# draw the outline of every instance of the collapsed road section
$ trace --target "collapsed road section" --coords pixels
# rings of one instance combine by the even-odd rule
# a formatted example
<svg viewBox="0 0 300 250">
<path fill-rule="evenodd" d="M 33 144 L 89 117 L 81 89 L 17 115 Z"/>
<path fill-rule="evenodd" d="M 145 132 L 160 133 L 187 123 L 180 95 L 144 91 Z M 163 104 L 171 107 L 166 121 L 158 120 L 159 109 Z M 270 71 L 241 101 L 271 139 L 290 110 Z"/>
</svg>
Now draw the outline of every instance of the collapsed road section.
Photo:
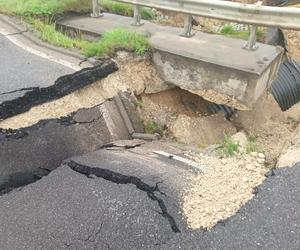
<svg viewBox="0 0 300 250">
<path fill-rule="evenodd" d="M 125 125 L 113 101 L 108 101 L 103 104 L 90 109 L 82 109 L 66 117 L 48 120 L 43 120 L 29 127 L 15 130 L 9 129 L 0 129 L 0 155 L 1 163 L 0 186 L 0 192 L 4 193 L 14 188 L 33 182 L 37 180 L 59 166 L 62 161 L 69 157 L 93 151 L 102 145 L 116 139 L 127 139 L 129 136 Z M 111 110 L 116 111 L 108 117 Z"/>
</svg>

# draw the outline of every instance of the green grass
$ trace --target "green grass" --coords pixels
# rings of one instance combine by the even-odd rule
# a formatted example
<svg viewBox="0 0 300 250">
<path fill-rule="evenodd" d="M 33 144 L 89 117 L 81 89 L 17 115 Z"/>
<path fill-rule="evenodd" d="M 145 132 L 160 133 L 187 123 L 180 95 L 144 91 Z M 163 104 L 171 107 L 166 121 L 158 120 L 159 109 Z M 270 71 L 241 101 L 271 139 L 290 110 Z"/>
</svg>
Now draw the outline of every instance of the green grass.
<svg viewBox="0 0 300 250">
<path fill-rule="evenodd" d="M 127 16 L 133 16 L 133 6 L 125 3 L 122 3 L 109 0 L 100 0 L 100 4 L 104 11 L 116 14 Z M 141 15 L 142 19 L 146 19 L 148 20 L 153 18 L 154 17 L 154 13 L 152 12 L 150 8 L 141 8 Z"/>
<path fill-rule="evenodd" d="M 228 24 L 224 26 L 223 26 L 221 30 L 220 29 L 220 34 L 234 38 L 240 38 L 238 39 L 248 40 L 250 33 L 250 31 L 249 30 L 243 31 L 236 31 L 232 25 Z M 258 28 L 257 33 L 257 40 L 263 42 L 265 38 L 265 32 L 262 28 Z"/>
<path fill-rule="evenodd" d="M 77 38 L 71 38 L 59 31 L 55 31 L 55 25 L 51 22 L 56 18 L 51 18 L 56 15 L 71 11 L 80 12 L 91 12 L 91 0 L 0 0 L 0 12 L 1 12 L 23 16 L 32 26 L 36 30 L 40 33 L 41 39 L 53 45 L 68 48 L 75 48 L 81 50 L 87 57 L 96 56 L 102 56 L 111 54 L 117 49 L 124 49 L 132 51 L 139 55 L 141 55 L 150 50 L 150 46 L 146 37 L 138 33 L 122 29 L 117 29 L 106 32 L 103 37 L 99 42 L 90 42 Z M 130 5 L 116 2 L 109 0 L 99 0 L 105 11 L 123 15 L 132 16 L 133 14 L 133 7 Z M 142 17 L 145 19 L 151 19 L 153 15 L 152 11 L 148 8 L 142 8 Z M 52 20 L 50 22 L 46 20 Z"/>
<path fill-rule="evenodd" d="M 118 49 L 125 49 L 133 52 L 139 55 L 143 55 L 145 53 L 150 50 L 150 45 L 147 38 L 145 36 L 133 31 L 122 29 L 115 29 L 107 32 L 103 35 L 102 39 L 97 42 L 91 42 L 83 40 L 79 38 L 71 38 L 61 32 L 56 30 L 54 24 L 48 24 L 38 19 L 31 18 L 27 18 L 28 22 L 32 25 L 34 29 L 38 31 L 42 40 L 51 44 L 57 46 L 70 49 L 79 49 L 82 53 L 88 57 L 96 56 L 100 56 L 111 55 Z"/>
<path fill-rule="evenodd" d="M 154 121 L 148 121 L 145 125 L 145 132 L 149 134 L 152 134 L 157 133 L 161 135 L 162 135 L 163 131 L 163 129 Z"/>
<path fill-rule="evenodd" d="M 264 151 L 262 147 L 257 141 L 257 140 L 256 136 L 250 135 L 248 138 L 248 142 L 246 146 L 246 153 L 248 154 L 253 152 L 264 153 Z"/>
<path fill-rule="evenodd" d="M 119 28 L 106 32 L 103 36 L 99 42 L 93 43 L 88 44 L 83 53 L 88 57 L 96 55 L 96 56 L 111 55 L 115 50 L 119 49 L 123 49 L 128 50 L 134 52 L 139 55 L 143 55 L 150 50 L 150 45 L 148 41 L 147 37 L 136 32 L 124 29 Z"/>
<path fill-rule="evenodd" d="M 92 8 L 91 0 L 0 0 L 0 12 L 11 14 L 15 14 L 21 16 L 33 16 L 48 17 L 67 12 L 71 12 L 86 13 L 91 12 Z M 104 11 L 108 12 L 122 15 L 127 16 L 133 16 L 133 9 L 132 5 L 117 2 L 110 0 L 99 0 L 99 2 Z M 143 19 L 152 19 L 154 15 L 150 8 L 141 8 L 141 14 Z"/>
<path fill-rule="evenodd" d="M 91 11 L 91 0 L 0 0 L 0 11 L 2 12 L 24 16 L 52 16 L 56 14 L 59 14 L 70 11 L 83 12 L 87 12 Z"/>
<path fill-rule="evenodd" d="M 30 18 L 27 19 L 34 29 L 38 31 L 42 40 L 51 44 L 57 46 L 70 49 L 75 48 L 84 51 L 86 47 L 90 44 L 90 42 L 82 40 L 78 38 L 71 38 L 61 32 L 56 30 L 54 24 L 48 24 L 38 19 Z"/>
<path fill-rule="evenodd" d="M 230 137 L 231 136 L 226 135 L 225 134 L 223 143 L 221 145 L 220 150 L 221 148 L 221 153 L 227 157 L 233 156 L 238 152 L 239 144 Z"/>
</svg>

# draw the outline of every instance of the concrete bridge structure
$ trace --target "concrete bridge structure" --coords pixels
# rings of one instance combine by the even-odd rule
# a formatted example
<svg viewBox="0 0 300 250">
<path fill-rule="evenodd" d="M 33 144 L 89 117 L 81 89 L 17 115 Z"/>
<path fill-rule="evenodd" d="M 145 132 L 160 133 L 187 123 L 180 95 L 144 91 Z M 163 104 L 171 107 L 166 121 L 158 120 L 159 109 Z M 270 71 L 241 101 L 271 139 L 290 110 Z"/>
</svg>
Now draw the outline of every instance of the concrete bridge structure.
<svg viewBox="0 0 300 250">
<path fill-rule="evenodd" d="M 284 53 L 282 48 L 256 42 L 256 33 L 258 25 L 269 26 L 277 26 L 285 28 L 300 29 L 300 22 L 293 23 L 300 20 L 300 10 L 296 8 L 285 8 L 262 6 L 260 4 L 250 5 L 230 2 L 201 0 L 168 2 L 160 0 L 149 1 L 145 0 L 120 0 L 118 1 L 134 4 L 134 17 L 132 18 L 105 13 L 101 13 L 97 1 L 93 1 L 94 7 L 92 16 L 72 17 L 61 21 L 57 24 L 74 34 L 80 33 L 88 39 L 93 39 L 101 37 L 105 31 L 115 28 L 129 28 L 148 35 L 154 51 L 153 56 L 153 62 L 164 81 L 199 95 L 210 101 L 231 106 L 241 110 L 251 109 L 255 103 L 266 89 L 268 89 L 275 78 Z M 192 26 L 192 15 L 197 15 L 250 24 L 250 36 L 248 42 L 219 35 L 198 32 L 193 35 Z M 186 19 L 184 29 L 173 27 L 161 26 L 141 19 L 139 10 L 140 6 L 157 7 L 167 10 L 172 10 L 186 14 Z"/>
</svg>

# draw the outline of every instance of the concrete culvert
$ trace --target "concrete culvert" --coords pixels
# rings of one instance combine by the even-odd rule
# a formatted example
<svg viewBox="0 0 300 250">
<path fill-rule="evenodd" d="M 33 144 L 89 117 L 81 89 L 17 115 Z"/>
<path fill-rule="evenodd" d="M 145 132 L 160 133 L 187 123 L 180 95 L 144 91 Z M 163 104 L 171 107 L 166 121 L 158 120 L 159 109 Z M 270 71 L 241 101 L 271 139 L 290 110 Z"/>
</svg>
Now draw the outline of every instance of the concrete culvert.
<svg viewBox="0 0 300 250">
<path fill-rule="evenodd" d="M 279 70 L 277 79 L 273 83 L 271 89 L 272 94 L 279 105 L 282 111 L 286 111 L 294 105 L 300 102 L 300 61 L 295 61 L 290 59 L 283 62 L 280 67 Z"/>
</svg>

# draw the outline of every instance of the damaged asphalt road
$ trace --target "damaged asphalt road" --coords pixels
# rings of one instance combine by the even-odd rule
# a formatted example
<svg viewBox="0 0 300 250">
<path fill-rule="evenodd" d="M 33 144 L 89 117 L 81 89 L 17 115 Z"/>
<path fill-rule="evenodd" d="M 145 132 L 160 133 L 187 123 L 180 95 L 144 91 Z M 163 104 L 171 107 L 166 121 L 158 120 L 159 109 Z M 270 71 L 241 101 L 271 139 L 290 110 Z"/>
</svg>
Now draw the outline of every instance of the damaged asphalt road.
<svg viewBox="0 0 300 250">
<path fill-rule="evenodd" d="M 60 167 L 38 181 L 19 189 L 15 189 L 9 193 L 0 196 L 0 236 L 1 248 L 6 249 L 98 249 L 146 249 L 165 243 L 187 226 L 181 219 L 178 195 L 182 187 L 184 178 L 193 175 L 184 168 L 176 166 L 176 162 L 166 162 L 154 154 L 149 153 L 154 150 L 140 147 L 124 150 L 102 149 L 98 151 L 64 161 Z"/>
<path fill-rule="evenodd" d="M 33 54 L 15 45 L 4 36 L 0 36 L 0 95 L 0 120 L 28 111 L 31 107 L 53 100 L 60 98 L 72 92 L 95 82 L 100 79 L 104 78 L 118 69 L 116 64 L 110 60 L 105 60 L 99 63 L 99 65 L 87 67 L 77 71 L 71 68 Z"/>
<path fill-rule="evenodd" d="M 180 204 L 184 181 L 191 176 L 190 172 L 170 159 L 162 159 L 150 153 L 153 149 L 141 146 L 127 150 L 109 149 L 102 149 L 92 153 L 66 160 L 61 166 L 42 179 L 19 190 L 15 190 L 0 197 L 0 237 L 1 247 L 8 250 L 23 249 L 181 249 L 299 249 L 300 243 L 299 237 L 300 229 L 300 189 L 298 182 L 300 175 L 300 165 L 290 168 L 275 170 L 275 175 L 270 176 L 258 189 L 256 196 L 251 200 L 234 216 L 225 221 L 221 222 L 210 231 L 200 230 L 189 230 L 180 212 Z"/>
<path fill-rule="evenodd" d="M 42 88 L 47 87 L 53 84 L 58 77 L 76 72 L 72 69 L 33 54 L 15 45 L 4 36 L 0 36 L 0 85 L 0 103 L 13 99 L 22 95 L 28 90 L 35 88 Z M 16 91 L 23 89 L 23 91 L 17 92 Z"/>
</svg>

